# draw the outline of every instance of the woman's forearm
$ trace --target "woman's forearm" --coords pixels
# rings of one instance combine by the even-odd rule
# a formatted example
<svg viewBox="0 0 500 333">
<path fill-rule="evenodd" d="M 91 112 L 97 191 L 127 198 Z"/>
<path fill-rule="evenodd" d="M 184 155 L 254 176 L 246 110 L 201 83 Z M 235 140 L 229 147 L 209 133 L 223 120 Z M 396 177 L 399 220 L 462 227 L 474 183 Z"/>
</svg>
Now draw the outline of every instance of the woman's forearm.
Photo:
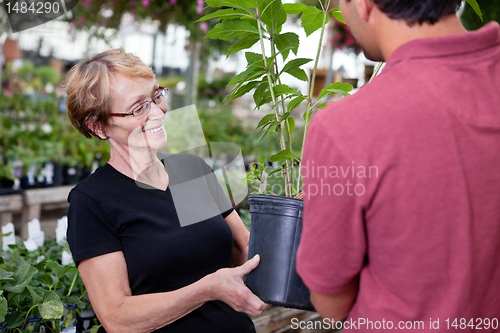
<svg viewBox="0 0 500 333">
<path fill-rule="evenodd" d="M 150 332 L 169 324 L 191 312 L 211 300 L 220 300 L 231 306 L 234 310 L 256 316 L 266 309 L 266 305 L 243 284 L 243 276 L 247 274 L 257 266 L 259 262 L 258 256 L 236 268 L 224 268 L 206 276 L 194 283 L 174 291 L 161 293 L 155 293 L 133 296 L 129 284 L 127 269 L 123 253 L 119 251 L 80 261 L 78 268 L 82 279 L 87 290 L 90 301 L 97 316 L 108 333 L 123 332 L 131 332 L 135 333 Z"/>
<path fill-rule="evenodd" d="M 234 266 L 239 266 L 246 262 L 248 258 L 248 249 L 250 233 L 246 228 L 236 211 L 234 211 L 229 215 L 225 219 L 231 229 L 233 236 L 234 243 L 232 257 L 232 262 Z"/>
<path fill-rule="evenodd" d="M 149 294 L 134 296 L 128 295 L 124 297 L 122 302 L 116 309 L 110 309 L 109 313 L 103 313 L 101 321 L 106 329 L 107 333 L 122 332 L 129 332 L 133 333 L 150 332 L 167 325 L 186 315 L 201 306 L 208 301 L 212 300 L 209 294 L 208 279 L 202 279 L 194 283 L 183 288 L 170 292 Z"/>
</svg>

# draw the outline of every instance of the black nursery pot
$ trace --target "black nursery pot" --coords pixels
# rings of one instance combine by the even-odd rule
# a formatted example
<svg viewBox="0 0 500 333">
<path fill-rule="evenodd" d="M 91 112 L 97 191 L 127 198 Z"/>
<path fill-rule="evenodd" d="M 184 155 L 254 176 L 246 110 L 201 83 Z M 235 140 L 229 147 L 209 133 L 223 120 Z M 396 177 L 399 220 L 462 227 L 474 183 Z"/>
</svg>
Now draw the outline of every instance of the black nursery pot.
<svg viewBox="0 0 500 333">
<path fill-rule="evenodd" d="M 249 198 L 251 218 L 249 253 L 249 259 L 256 254 L 260 254 L 260 263 L 258 267 L 247 275 L 246 284 L 252 292 L 261 298 L 264 302 L 285 307 L 314 311 L 314 307 L 310 301 L 310 293 L 297 273 L 295 265 L 297 248 L 299 243 L 302 227 L 302 220 L 303 200 L 268 195 L 252 194 Z"/>
</svg>

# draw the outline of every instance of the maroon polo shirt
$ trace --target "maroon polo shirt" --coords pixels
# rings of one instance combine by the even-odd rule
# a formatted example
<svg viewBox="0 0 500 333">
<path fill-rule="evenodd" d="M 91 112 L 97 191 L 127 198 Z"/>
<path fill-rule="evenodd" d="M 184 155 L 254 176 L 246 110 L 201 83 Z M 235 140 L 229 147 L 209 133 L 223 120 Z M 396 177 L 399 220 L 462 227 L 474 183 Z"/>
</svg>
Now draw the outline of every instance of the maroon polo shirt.
<svg viewBox="0 0 500 333">
<path fill-rule="evenodd" d="M 439 320 L 440 332 L 452 327 L 453 320 L 464 318 L 468 325 L 473 318 L 474 329 L 488 332 L 484 319 L 500 318 L 500 32 L 498 23 L 490 23 L 479 31 L 452 36 L 415 40 L 400 47 L 391 55 L 382 74 L 355 94 L 327 107 L 314 116 L 306 140 L 303 172 L 305 199 L 302 237 L 298 252 L 297 268 L 306 285 L 316 293 L 331 294 L 342 291 L 353 278 L 360 276 L 359 292 L 347 325 L 359 332 L 378 330 L 389 331 L 378 326 L 391 321 L 394 328 L 409 321 L 422 321 L 424 326 L 414 330 L 420 332 L 437 332 L 435 321 Z M 473 332 L 473 326 L 457 327 L 460 332 Z"/>
</svg>

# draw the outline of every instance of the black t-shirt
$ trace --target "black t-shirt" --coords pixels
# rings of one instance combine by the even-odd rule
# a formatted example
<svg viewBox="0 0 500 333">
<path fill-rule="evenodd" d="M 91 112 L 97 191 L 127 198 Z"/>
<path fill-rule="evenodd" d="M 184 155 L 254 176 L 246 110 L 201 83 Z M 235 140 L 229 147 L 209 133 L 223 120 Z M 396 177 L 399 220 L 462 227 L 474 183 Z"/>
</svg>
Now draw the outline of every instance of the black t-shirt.
<svg viewBox="0 0 500 333">
<path fill-rule="evenodd" d="M 107 164 L 96 171 L 72 190 L 69 196 L 68 226 L 67 237 L 75 262 L 112 252 L 122 251 L 126 261 L 130 286 L 133 295 L 171 291 L 184 287 L 221 268 L 230 267 L 233 244 L 232 232 L 224 219 L 233 209 L 211 169 L 202 159 L 193 155 L 164 155 L 162 159 L 169 175 L 169 186 L 165 191 L 139 184 Z M 210 301 L 192 312 L 155 332 L 180 332 L 184 333 L 213 332 L 243 333 L 255 331 L 252 321 L 246 314 L 237 312 L 221 301 Z M 200 216 L 199 211 L 208 205 L 208 201 L 216 205 L 221 213 L 213 216 L 213 209 L 207 208 L 206 219 L 182 227 L 175 207 L 183 209 L 188 205 Z M 186 196 L 187 190 L 192 190 L 194 185 L 196 189 L 192 196 Z"/>
</svg>

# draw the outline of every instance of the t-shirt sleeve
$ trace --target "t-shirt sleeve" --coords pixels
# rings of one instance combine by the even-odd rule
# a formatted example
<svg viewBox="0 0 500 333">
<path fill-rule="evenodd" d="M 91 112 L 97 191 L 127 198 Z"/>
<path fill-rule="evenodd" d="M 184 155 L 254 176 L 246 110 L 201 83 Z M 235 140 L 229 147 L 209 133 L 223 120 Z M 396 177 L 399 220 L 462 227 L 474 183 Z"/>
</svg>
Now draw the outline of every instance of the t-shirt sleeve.
<svg viewBox="0 0 500 333">
<path fill-rule="evenodd" d="M 366 253 L 366 240 L 362 207 L 363 195 L 356 195 L 362 193 L 362 186 L 356 185 L 366 180 L 356 178 L 351 171 L 352 165 L 352 157 L 337 146 L 329 134 L 334 130 L 326 128 L 319 119 L 313 119 L 308 132 L 306 140 L 302 170 L 304 181 L 304 196 L 303 229 L 297 255 L 297 270 L 307 287 L 316 293 L 325 294 L 337 293 L 347 287 L 348 283 L 359 274 L 363 266 Z"/>
<path fill-rule="evenodd" d="M 121 242 L 117 235 L 117 231 L 109 221 L 104 210 L 96 201 L 86 194 L 73 188 L 68 198 L 70 205 L 68 211 L 68 221 L 67 238 L 76 266 L 82 260 L 117 251 L 122 251 Z"/>
</svg>

